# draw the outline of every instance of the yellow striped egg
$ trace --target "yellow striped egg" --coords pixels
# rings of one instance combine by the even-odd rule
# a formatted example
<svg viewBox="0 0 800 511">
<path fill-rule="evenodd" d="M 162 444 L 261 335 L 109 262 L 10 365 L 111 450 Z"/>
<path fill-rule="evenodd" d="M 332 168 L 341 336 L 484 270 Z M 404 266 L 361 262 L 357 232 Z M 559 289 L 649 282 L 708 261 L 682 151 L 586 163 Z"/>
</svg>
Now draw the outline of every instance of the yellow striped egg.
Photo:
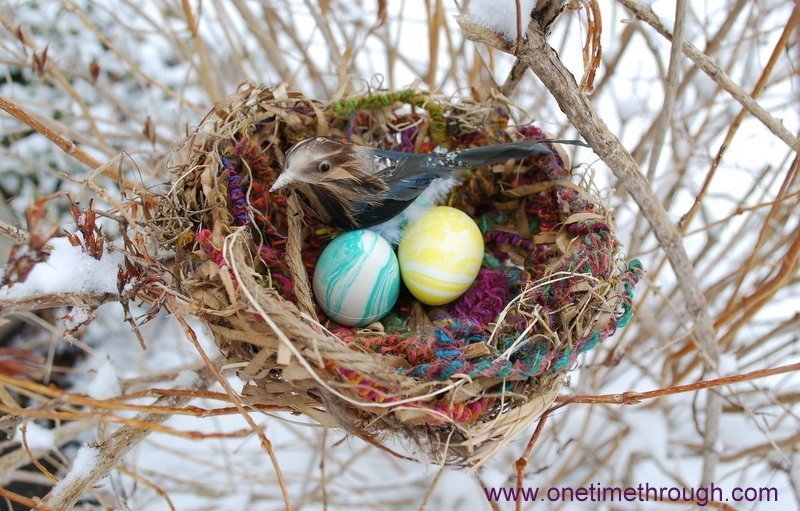
<svg viewBox="0 0 800 511">
<path fill-rule="evenodd" d="M 441 206 L 429 209 L 422 218 L 409 224 L 404 231 L 398 247 L 398 256 L 401 276 L 406 286 L 419 301 L 429 305 L 442 305 L 454 300 L 463 294 L 474 281 L 480 269 L 483 258 L 483 240 L 481 232 L 475 222 L 463 212 L 454 208 Z"/>
</svg>

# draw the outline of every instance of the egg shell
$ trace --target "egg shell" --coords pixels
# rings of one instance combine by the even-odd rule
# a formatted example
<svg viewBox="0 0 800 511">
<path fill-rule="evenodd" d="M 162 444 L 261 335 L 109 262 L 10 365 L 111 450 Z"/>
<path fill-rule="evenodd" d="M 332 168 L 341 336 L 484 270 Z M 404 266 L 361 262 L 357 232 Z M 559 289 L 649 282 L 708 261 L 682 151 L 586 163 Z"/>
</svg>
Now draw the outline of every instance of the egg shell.
<svg viewBox="0 0 800 511">
<path fill-rule="evenodd" d="M 317 302 L 325 314 L 338 323 L 349 326 L 363 326 L 380 319 L 390 311 L 398 298 L 400 286 L 399 268 L 397 258 L 392 248 L 387 241 L 372 231 L 358 230 L 345 233 L 335 238 L 323 251 L 316 265 L 313 280 L 313 288 Z"/>
<path fill-rule="evenodd" d="M 428 210 L 423 217 L 407 226 L 401 239 L 398 249 L 398 256 L 402 278 L 406 286 L 419 301 L 429 305 L 441 305 L 451 302 L 463 294 L 475 280 L 482 264 L 484 252 L 483 237 L 476 223 L 462 211 L 451 207 L 439 206 Z"/>
</svg>

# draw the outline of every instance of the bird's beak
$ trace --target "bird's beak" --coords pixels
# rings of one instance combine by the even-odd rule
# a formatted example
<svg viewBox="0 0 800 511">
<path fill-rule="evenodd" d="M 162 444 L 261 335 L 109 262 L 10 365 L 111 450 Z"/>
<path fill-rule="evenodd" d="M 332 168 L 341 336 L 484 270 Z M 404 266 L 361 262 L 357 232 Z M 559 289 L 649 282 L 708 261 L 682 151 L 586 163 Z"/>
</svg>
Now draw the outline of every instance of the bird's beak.
<svg viewBox="0 0 800 511">
<path fill-rule="evenodd" d="M 269 191 L 272 192 L 278 190 L 288 184 L 291 180 L 286 172 L 284 172 L 279 175 L 277 179 L 272 186 Z"/>
</svg>

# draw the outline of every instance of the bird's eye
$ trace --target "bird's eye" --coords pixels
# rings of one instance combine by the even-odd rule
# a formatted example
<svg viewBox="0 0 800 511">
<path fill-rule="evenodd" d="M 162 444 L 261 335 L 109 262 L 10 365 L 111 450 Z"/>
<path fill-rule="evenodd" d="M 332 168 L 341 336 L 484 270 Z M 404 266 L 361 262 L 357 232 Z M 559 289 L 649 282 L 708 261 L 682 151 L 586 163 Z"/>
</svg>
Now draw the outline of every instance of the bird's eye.
<svg viewBox="0 0 800 511">
<path fill-rule="evenodd" d="M 327 172 L 331 169 L 331 164 L 328 160 L 324 160 L 319 163 L 319 170 L 322 172 Z"/>
</svg>

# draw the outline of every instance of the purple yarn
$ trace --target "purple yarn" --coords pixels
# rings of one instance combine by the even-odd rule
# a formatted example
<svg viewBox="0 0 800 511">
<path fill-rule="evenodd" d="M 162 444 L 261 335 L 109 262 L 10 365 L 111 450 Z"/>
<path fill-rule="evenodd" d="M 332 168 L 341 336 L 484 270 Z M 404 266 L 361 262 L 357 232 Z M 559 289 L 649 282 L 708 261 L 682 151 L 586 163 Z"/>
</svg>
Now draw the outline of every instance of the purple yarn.
<svg viewBox="0 0 800 511">
<path fill-rule="evenodd" d="M 502 231 L 496 231 L 487 233 L 488 242 L 498 245 L 503 244 L 507 244 L 520 247 L 529 251 L 533 250 L 534 244 L 532 240 L 513 233 Z"/>
<path fill-rule="evenodd" d="M 247 201 L 242 186 L 242 177 L 238 172 L 234 163 L 231 159 L 223 156 L 221 159 L 223 166 L 229 173 L 227 180 L 228 192 L 231 211 L 237 222 L 237 224 L 242 225 L 249 222 L 249 216 L 247 212 Z"/>
<path fill-rule="evenodd" d="M 402 152 L 406 152 L 410 153 L 414 151 L 415 140 L 418 134 L 418 130 L 416 126 L 411 127 L 406 129 L 399 132 L 400 137 L 400 141 L 396 149 L 397 150 Z"/>
<path fill-rule="evenodd" d="M 505 306 L 508 301 L 508 280 L 505 274 L 498 270 L 485 268 L 481 269 L 475 282 L 453 307 L 452 314 L 464 321 L 484 325 L 494 321 Z"/>
</svg>

